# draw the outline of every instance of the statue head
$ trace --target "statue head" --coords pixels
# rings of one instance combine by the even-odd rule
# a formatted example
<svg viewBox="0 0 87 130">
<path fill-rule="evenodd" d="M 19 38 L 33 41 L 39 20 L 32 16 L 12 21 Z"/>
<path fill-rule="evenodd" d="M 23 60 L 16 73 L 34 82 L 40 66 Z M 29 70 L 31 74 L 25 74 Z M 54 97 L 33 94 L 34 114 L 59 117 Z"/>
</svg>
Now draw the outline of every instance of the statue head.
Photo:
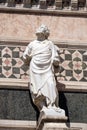
<svg viewBox="0 0 87 130">
<path fill-rule="evenodd" d="M 50 32 L 47 26 L 43 24 L 36 30 L 36 34 L 37 36 L 41 34 L 42 35 L 46 38 L 44 39 L 47 39 L 50 33 Z"/>
</svg>

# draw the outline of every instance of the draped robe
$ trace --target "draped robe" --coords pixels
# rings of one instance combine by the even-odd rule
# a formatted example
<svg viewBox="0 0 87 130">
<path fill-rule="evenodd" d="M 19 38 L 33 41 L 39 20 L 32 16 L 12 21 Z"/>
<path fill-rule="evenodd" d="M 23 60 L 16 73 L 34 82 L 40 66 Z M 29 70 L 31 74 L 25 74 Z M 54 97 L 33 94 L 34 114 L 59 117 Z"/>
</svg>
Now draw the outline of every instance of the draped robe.
<svg viewBox="0 0 87 130">
<path fill-rule="evenodd" d="M 56 86 L 56 81 L 55 81 L 53 65 L 54 60 L 59 62 L 59 56 L 58 54 L 59 48 L 52 43 L 52 42 L 48 40 L 40 41 L 36 40 L 32 42 L 27 46 L 25 51 L 23 55 L 23 57 L 25 60 L 27 56 L 31 58 L 29 69 L 30 75 L 30 89 L 34 103 L 38 106 L 37 104 L 39 104 L 39 106 L 44 98 L 46 101 L 46 102 L 47 107 L 50 103 L 51 105 L 55 104 L 56 100 L 57 100 L 58 94 Z"/>
</svg>

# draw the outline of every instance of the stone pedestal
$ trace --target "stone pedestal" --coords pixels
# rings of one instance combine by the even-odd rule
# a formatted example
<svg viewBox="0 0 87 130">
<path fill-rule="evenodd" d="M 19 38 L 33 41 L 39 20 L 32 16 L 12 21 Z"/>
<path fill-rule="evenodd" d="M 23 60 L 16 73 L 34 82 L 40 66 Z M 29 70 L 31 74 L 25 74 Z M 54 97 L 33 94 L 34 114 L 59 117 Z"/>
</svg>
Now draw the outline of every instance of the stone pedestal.
<svg viewBox="0 0 87 130">
<path fill-rule="evenodd" d="M 48 116 L 43 113 L 41 113 L 39 118 L 36 130 L 82 130 L 79 128 L 68 128 L 66 124 L 67 119 L 66 115 L 65 117 L 61 116 L 60 117 L 56 116 Z"/>
<path fill-rule="evenodd" d="M 51 115 L 47 115 L 43 112 L 41 112 L 40 115 L 37 126 L 37 129 L 35 130 L 64 130 L 61 128 L 67 128 L 65 121 L 66 122 L 67 121 L 67 117 L 65 115 L 64 117 L 62 116 L 59 117 L 58 115 L 53 115 L 55 116 Z"/>
</svg>

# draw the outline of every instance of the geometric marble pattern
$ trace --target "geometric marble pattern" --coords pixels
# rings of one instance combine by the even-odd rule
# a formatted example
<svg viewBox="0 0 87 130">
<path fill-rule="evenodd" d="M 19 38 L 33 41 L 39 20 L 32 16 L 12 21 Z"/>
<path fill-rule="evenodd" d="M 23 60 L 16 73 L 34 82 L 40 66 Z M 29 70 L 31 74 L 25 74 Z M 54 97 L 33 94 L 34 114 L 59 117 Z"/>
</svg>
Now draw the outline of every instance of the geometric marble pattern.
<svg viewBox="0 0 87 130">
<path fill-rule="evenodd" d="M 60 55 L 60 61 L 59 72 L 55 75 L 57 75 L 57 79 L 59 80 L 70 81 L 87 81 L 87 51 L 83 49 L 82 50 L 74 49 L 66 49 L 62 50 L 62 51 Z M 26 65 L 24 64 L 22 56 L 24 51 L 26 47 L 24 46 L 16 46 L 16 47 L 9 45 L 11 46 L 0 46 L 0 78 L 10 78 L 25 79 L 29 79 L 29 75 L 28 66 L 24 66 Z"/>
<path fill-rule="evenodd" d="M 25 48 L 24 46 L 18 47 L 20 46 L 15 47 L 11 46 L 7 47 L 9 46 L 5 47 L 7 46 L 0 46 L 0 78 L 12 78 L 23 79 L 27 79 L 29 77 L 28 74 L 28 66 L 25 66 L 23 60 L 22 56 L 25 49 Z"/>
<path fill-rule="evenodd" d="M 61 60 L 59 74 L 57 78 L 58 80 L 73 81 L 87 81 L 87 51 L 85 50 L 79 50 L 75 49 L 77 50 L 71 49 L 65 49 L 61 55 L 60 53 L 60 62 Z"/>
</svg>

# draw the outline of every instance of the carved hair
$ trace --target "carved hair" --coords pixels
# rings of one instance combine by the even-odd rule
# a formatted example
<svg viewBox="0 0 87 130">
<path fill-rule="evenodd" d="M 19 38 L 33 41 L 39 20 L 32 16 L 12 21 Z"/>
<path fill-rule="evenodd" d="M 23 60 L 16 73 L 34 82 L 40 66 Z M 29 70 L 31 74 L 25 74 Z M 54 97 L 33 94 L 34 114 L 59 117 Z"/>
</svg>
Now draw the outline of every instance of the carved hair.
<svg viewBox="0 0 87 130">
<path fill-rule="evenodd" d="M 40 33 L 44 34 L 46 39 L 47 39 L 50 33 L 50 32 L 47 26 L 43 24 L 37 29 L 36 34 L 37 35 Z"/>
</svg>

